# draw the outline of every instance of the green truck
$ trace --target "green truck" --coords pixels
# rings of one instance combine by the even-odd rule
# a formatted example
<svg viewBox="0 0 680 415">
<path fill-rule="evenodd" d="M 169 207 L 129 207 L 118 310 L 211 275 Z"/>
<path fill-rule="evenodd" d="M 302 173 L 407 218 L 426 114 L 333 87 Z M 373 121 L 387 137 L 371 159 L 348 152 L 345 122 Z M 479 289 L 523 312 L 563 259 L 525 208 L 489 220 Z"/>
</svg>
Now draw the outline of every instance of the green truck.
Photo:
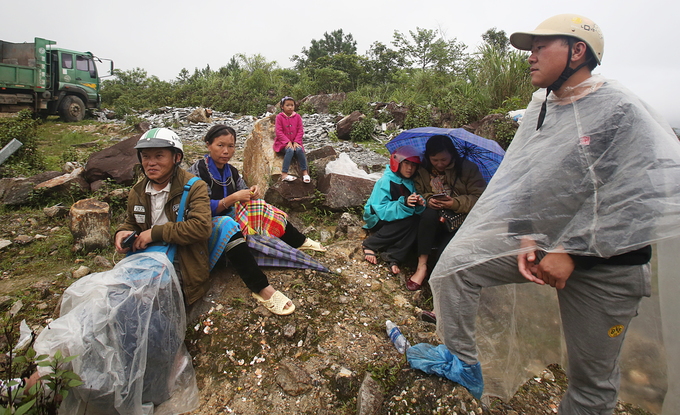
<svg viewBox="0 0 680 415">
<path fill-rule="evenodd" d="M 101 102 L 100 90 L 101 82 L 97 72 L 95 61 L 102 63 L 102 59 L 95 57 L 91 52 L 81 52 L 55 47 L 56 42 L 36 37 L 33 43 L 15 43 L 0 41 L 0 112 L 16 112 L 26 108 L 43 117 L 58 114 L 63 121 L 75 122 L 83 119 L 87 108 L 100 108 Z M 113 72 L 113 62 L 107 59 L 103 59 L 111 62 L 111 75 Z"/>
</svg>

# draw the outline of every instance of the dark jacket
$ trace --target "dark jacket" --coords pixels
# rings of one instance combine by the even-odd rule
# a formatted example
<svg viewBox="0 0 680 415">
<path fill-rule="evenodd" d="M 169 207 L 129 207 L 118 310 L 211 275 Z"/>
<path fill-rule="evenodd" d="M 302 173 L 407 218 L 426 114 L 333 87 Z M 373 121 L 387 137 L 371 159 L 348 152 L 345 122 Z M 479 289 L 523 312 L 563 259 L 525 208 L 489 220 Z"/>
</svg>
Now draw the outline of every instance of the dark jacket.
<svg viewBox="0 0 680 415">
<path fill-rule="evenodd" d="M 209 287 L 209 252 L 208 243 L 212 230 L 212 223 L 209 199 L 206 183 L 200 180 L 194 183 L 189 192 L 186 203 L 183 221 L 176 224 L 178 210 L 184 186 L 193 175 L 181 169 L 177 169 L 177 173 L 173 178 L 167 202 L 164 209 L 169 222 L 163 225 L 153 226 L 151 236 L 154 242 L 161 242 L 173 243 L 177 245 L 177 253 L 175 258 L 179 260 L 183 289 L 186 302 L 190 304 L 201 298 L 207 291 Z M 124 223 L 117 231 L 136 231 L 141 232 L 151 228 L 151 214 L 150 197 L 145 192 L 148 181 L 146 178 L 131 188 L 128 199 L 127 216 Z"/>
<path fill-rule="evenodd" d="M 459 196 L 451 195 L 453 202 L 452 210 L 458 213 L 469 213 L 485 189 L 486 183 L 477 165 L 469 160 L 462 159 L 462 174 L 456 181 L 455 163 L 451 163 L 445 170 L 445 176 L 450 186 L 455 182 L 454 190 Z M 421 194 L 423 198 L 427 201 L 434 195 L 430 182 L 431 176 L 427 169 L 421 166 L 413 178 L 417 193 Z"/>
</svg>

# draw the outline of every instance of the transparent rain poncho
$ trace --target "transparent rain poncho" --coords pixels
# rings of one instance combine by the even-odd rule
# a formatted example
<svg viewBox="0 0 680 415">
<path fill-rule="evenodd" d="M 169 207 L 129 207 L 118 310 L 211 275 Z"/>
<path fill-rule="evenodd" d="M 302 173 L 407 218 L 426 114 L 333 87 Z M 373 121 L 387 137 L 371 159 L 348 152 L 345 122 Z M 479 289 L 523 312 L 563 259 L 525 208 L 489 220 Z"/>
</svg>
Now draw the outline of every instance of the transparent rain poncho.
<svg viewBox="0 0 680 415">
<path fill-rule="evenodd" d="M 539 249 L 548 252 L 559 249 L 582 256 L 611 257 L 680 235 L 680 145 L 670 126 L 649 107 L 615 81 L 594 76 L 570 90 L 561 98 L 550 94 L 544 125 L 537 132 L 535 123 L 546 92 L 542 89 L 536 92 L 500 167 L 463 225 L 443 253 L 431 277 L 437 314 L 438 290 L 447 290 L 446 278 L 457 271 L 497 258 L 520 254 L 520 237 L 528 236 L 535 240 Z M 485 381 L 485 393 L 509 399 L 520 384 L 539 373 L 549 363 L 565 363 L 566 351 L 561 340 L 559 310 L 554 288 L 530 283 L 483 289 L 477 321 L 477 340 Z M 659 412 L 666 387 L 666 366 L 659 322 L 658 287 L 654 279 L 652 299 L 643 299 L 639 316 L 633 320 L 624 343 L 621 399 L 640 403 Z M 626 372 L 626 363 L 639 358 L 640 349 L 650 355 L 659 355 L 653 363 L 636 365 L 633 374 Z M 631 386 L 631 378 L 658 392 L 643 397 L 628 394 L 645 388 L 638 383 Z M 678 345 L 665 345 L 676 354 Z M 675 318 L 680 312 L 680 307 L 675 305 Z"/>
<path fill-rule="evenodd" d="M 71 369 L 81 377 L 84 384 L 70 391 L 60 409 L 60 413 L 73 414 L 176 414 L 194 410 L 198 405 L 198 392 L 191 358 L 184 344 L 186 325 L 185 309 L 180 284 L 174 268 L 165 253 L 144 252 L 131 255 L 121 261 L 112 270 L 88 275 L 71 285 L 64 293 L 59 318 L 50 323 L 39 335 L 34 346 L 37 353 L 53 356 L 59 349 L 64 356 L 79 355 L 71 363 Z"/>
</svg>

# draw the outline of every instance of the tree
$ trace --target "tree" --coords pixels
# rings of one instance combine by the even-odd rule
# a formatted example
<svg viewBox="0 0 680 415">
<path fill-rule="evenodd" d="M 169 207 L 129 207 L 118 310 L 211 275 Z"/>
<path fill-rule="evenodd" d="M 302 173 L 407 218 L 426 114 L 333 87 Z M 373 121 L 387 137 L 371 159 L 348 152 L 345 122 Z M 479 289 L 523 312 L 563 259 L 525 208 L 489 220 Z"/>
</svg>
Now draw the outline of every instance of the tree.
<svg viewBox="0 0 680 415">
<path fill-rule="evenodd" d="M 392 44 L 396 47 L 399 53 L 407 60 L 409 64 L 422 70 L 431 69 L 448 72 L 457 72 L 459 69 L 459 62 L 462 58 L 465 49 L 465 45 L 457 42 L 455 38 L 451 40 L 446 40 L 441 32 L 429 29 L 422 29 L 417 27 L 416 32 L 408 31 L 412 39 L 408 39 L 405 35 L 398 31 L 394 32 Z"/>
<path fill-rule="evenodd" d="M 509 48 L 509 40 L 504 30 L 498 30 L 494 27 L 487 30 L 482 36 L 485 43 L 489 45 L 503 54 L 507 52 Z"/>
<path fill-rule="evenodd" d="M 319 40 L 312 39 L 310 48 L 308 49 L 303 47 L 301 54 L 304 56 L 294 55 L 290 60 L 296 63 L 296 68 L 301 69 L 306 67 L 313 63 L 318 59 L 325 56 L 330 57 L 340 53 L 347 55 L 352 55 L 356 54 L 356 42 L 351 34 L 344 35 L 342 28 L 329 33 L 325 31 L 324 38 Z"/>
<path fill-rule="evenodd" d="M 395 73 L 398 69 L 402 69 L 406 64 L 405 58 L 398 52 L 389 48 L 383 43 L 376 41 L 371 46 L 368 52 L 369 60 L 367 63 L 372 73 L 374 82 L 385 84 L 389 83 L 394 79 Z"/>
</svg>

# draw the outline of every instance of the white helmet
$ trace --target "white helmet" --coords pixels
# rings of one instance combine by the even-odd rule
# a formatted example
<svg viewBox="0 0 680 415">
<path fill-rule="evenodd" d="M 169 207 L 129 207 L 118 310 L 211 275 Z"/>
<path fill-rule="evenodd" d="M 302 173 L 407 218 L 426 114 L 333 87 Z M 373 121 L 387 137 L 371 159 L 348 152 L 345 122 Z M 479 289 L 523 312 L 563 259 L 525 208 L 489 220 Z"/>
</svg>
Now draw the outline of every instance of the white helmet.
<svg viewBox="0 0 680 415">
<path fill-rule="evenodd" d="M 562 14 L 551 17 L 540 23 L 534 31 L 524 32 L 516 32 L 510 35 L 510 43 L 519 50 L 531 50 L 534 36 L 569 36 L 585 42 L 591 51 L 598 64 L 601 64 L 604 47 L 604 39 L 601 29 L 590 19 L 586 17 L 574 14 Z"/>
<path fill-rule="evenodd" d="M 145 148 L 173 148 L 179 151 L 183 156 L 183 145 L 181 140 L 177 134 L 166 128 L 153 128 L 142 135 L 134 148 L 138 150 Z"/>
</svg>

